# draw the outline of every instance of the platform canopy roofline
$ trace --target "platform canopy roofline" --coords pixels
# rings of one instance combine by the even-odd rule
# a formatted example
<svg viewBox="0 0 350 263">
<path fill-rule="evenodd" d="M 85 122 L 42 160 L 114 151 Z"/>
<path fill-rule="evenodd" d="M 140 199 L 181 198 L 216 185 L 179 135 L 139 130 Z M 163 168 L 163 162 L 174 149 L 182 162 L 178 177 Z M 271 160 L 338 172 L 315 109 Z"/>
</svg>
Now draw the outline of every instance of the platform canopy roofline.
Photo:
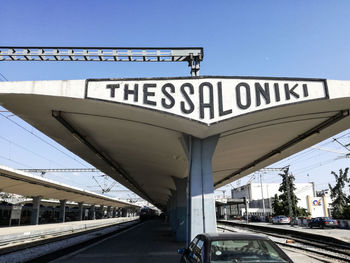
<svg viewBox="0 0 350 263">
<path fill-rule="evenodd" d="M 6 82 L 0 82 L 0 102 L 2 106 L 38 129 L 107 175 L 111 177 L 141 197 L 160 207 L 166 206 L 178 188 L 182 179 L 188 178 L 189 170 L 189 154 L 186 138 L 191 137 L 203 140 L 212 136 L 218 136 L 217 143 L 212 158 L 213 187 L 218 188 L 253 172 L 259 170 L 345 130 L 350 128 L 350 81 L 284 78 L 256 78 L 205 76 L 171 79 L 119 79 Z"/>
</svg>

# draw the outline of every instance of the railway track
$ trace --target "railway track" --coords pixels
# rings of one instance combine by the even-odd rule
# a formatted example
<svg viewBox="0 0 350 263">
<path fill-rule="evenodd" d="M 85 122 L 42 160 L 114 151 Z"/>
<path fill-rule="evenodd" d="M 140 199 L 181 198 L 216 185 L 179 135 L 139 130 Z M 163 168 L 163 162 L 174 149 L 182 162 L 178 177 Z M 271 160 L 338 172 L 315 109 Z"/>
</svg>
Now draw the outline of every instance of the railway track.
<svg viewBox="0 0 350 263">
<path fill-rule="evenodd" d="M 340 262 L 350 262 L 350 247 L 346 247 L 341 244 L 330 243 L 317 239 L 312 240 L 308 237 L 307 241 L 304 237 L 288 236 L 261 230 L 242 228 L 239 228 L 239 226 L 234 226 L 220 222 L 217 228 L 226 231 L 236 232 L 240 232 L 244 229 L 245 231 L 249 231 L 266 235 L 277 244 L 283 248 L 283 249 L 298 253 L 301 253 L 311 258 L 313 258 L 321 262 L 329 263 Z"/>
<path fill-rule="evenodd" d="M 111 225 L 96 227 L 83 231 L 63 233 L 62 235 L 57 235 L 33 236 L 30 238 L 19 238 L 15 240 L 3 242 L 0 245 L 0 262 L 32 262 L 34 263 L 47 262 L 54 259 L 71 252 L 118 233 L 128 230 L 136 225 L 140 224 L 139 220 L 134 220 Z"/>
</svg>

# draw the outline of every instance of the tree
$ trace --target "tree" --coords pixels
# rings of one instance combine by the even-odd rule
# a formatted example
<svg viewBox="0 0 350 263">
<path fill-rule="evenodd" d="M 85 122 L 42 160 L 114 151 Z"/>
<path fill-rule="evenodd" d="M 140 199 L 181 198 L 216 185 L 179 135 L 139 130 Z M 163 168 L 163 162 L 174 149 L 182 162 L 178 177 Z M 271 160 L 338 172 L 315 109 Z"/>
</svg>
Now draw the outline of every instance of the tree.
<svg viewBox="0 0 350 263">
<path fill-rule="evenodd" d="M 332 215 L 333 217 L 338 218 L 344 218 L 344 208 L 347 212 L 350 200 L 349 199 L 343 191 L 346 182 L 349 182 L 349 178 L 347 176 L 349 168 L 345 168 L 345 170 L 340 169 L 339 171 L 339 175 L 337 174 L 333 171 L 330 173 L 335 176 L 336 182 L 335 186 L 333 188 L 329 183 L 330 195 L 333 201 L 331 204 L 333 208 Z"/>
<path fill-rule="evenodd" d="M 277 194 L 275 194 L 274 199 L 272 204 L 272 208 L 274 212 L 274 215 L 280 215 L 284 213 L 283 207 L 281 202 L 280 202 Z"/>
<path fill-rule="evenodd" d="M 272 205 L 274 211 L 274 215 L 284 215 L 289 216 L 287 215 L 300 216 L 307 216 L 308 212 L 304 209 L 297 206 L 298 200 L 299 200 L 295 194 L 296 188 L 294 182 L 295 179 L 293 175 L 289 173 L 289 167 L 285 169 L 284 168 L 283 173 L 279 174 L 282 178 L 282 182 L 279 188 L 279 190 L 282 194 L 277 197 L 275 194 L 275 199 Z M 290 199 L 290 205 L 289 202 L 289 197 Z M 289 212 L 291 208 L 291 213 Z"/>
</svg>

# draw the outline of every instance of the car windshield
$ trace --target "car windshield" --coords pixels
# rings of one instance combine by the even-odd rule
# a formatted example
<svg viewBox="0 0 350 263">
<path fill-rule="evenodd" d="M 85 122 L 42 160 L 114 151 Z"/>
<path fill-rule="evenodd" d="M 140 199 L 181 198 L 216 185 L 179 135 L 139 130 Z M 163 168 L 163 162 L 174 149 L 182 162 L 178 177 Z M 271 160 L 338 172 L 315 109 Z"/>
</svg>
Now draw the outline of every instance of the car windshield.
<svg viewBox="0 0 350 263">
<path fill-rule="evenodd" d="M 270 241 L 266 240 L 221 240 L 219 241 L 212 241 L 211 244 L 210 256 L 211 260 L 210 262 L 217 263 L 228 263 L 243 262 L 241 263 L 250 262 L 288 262 L 284 257 L 277 249 L 272 246 Z"/>
</svg>

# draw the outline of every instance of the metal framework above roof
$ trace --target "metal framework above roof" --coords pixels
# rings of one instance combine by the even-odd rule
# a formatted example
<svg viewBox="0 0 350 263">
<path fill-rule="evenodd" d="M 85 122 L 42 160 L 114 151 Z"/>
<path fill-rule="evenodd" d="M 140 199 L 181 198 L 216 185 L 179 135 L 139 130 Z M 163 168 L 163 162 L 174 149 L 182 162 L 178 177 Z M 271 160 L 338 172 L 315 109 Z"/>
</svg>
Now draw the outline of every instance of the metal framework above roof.
<svg viewBox="0 0 350 263">
<path fill-rule="evenodd" d="M 37 173 L 56 172 L 100 172 L 98 169 L 94 168 L 64 168 L 62 169 L 18 169 L 18 170 L 26 172 Z"/>
<path fill-rule="evenodd" d="M 143 48 L 139 47 L 22 47 L 24 46 L 18 47 L 0 46 L 0 61 L 82 61 L 105 62 L 188 62 L 188 64 L 191 68 L 191 73 L 194 77 L 198 75 L 200 61 L 202 61 L 204 55 L 202 47 L 163 47 L 159 48 L 155 47 L 147 47 Z"/>
</svg>

